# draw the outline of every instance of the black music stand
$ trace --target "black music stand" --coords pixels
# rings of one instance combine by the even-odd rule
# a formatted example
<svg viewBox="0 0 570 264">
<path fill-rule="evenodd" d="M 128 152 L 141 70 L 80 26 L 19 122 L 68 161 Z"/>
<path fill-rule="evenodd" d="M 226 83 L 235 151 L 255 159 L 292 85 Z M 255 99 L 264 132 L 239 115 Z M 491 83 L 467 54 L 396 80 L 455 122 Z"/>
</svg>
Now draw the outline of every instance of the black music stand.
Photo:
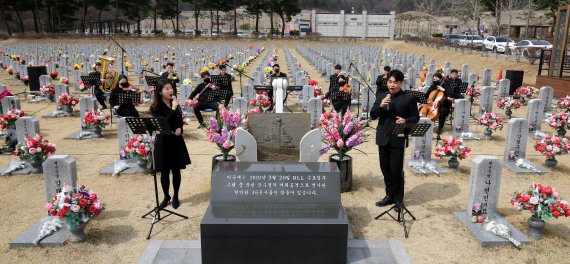
<svg viewBox="0 0 570 264">
<path fill-rule="evenodd" d="M 422 104 L 427 104 L 427 100 L 426 96 L 423 92 L 415 91 L 409 91 L 410 94 L 416 97 L 416 102 Z"/>
<path fill-rule="evenodd" d="M 231 80 L 230 76 L 224 75 L 212 75 L 211 77 L 211 81 L 217 85 L 220 89 L 218 90 L 222 90 L 229 91 L 225 94 L 219 94 L 221 95 L 225 103 L 225 100 L 227 100 L 227 96 L 231 93 L 232 86 L 231 88 Z"/>
<path fill-rule="evenodd" d="M 405 218 L 406 214 L 409 214 L 413 220 L 416 220 L 415 216 L 409 211 L 405 205 L 404 200 L 404 174 L 403 170 L 404 166 L 404 157 L 402 157 L 402 170 L 401 174 L 402 178 L 402 183 L 400 189 L 401 193 L 401 197 L 396 197 L 397 201 L 392 207 L 374 218 L 376 220 L 383 216 L 383 215 L 387 214 L 394 220 L 398 222 L 403 224 L 404 232 L 406 238 L 408 238 L 409 231 L 408 231 Z M 420 137 L 424 136 L 426 132 L 431 128 L 431 124 L 395 124 L 390 128 L 388 132 L 388 136 L 392 137 L 396 137 L 402 134 L 404 135 L 405 145 L 406 149 L 408 146 L 409 136 L 416 137 Z M 397 216 L 395 217 L 389 213 L 393 210 L 397 212 Z M 401 154 L 405 156 L 405 151 Z"/>
<path fill-rule="evenodd" d="M 118 94 L 118 99 L 119 105 L 123 104 L 124 103 L 129 103 L 136 104 L 136 102 L 140 102 L 141 98 L 141 94 L 140 93 L 132 92 L 128 92 L 126 93 L 122 93 Z"/>
<path fill-rule="evenodd" d="M 134 134 L 145 134 L 152 138 L 152 134 L 157 132 L 161 134 L 170 134 L 171 130 L 166 119 L 167 118 L 142 118 L 128 117 L 126 120 L 127 124 Z M 155 164 L 154 155 L 154 144 L 150 144 L 151 162 L 151 173 L 154 179 L 155 199 L 156 204 L 155 208 L 142 216 L 144 219 L 148 214 L 153 216 L 149 232 L 148 231 L 147 239 L 149 239 L 154 225 L 170 215 L 175 215 L 188 220 L 188 217 L 174 212 L 164 208 L 160 208 L 159 203 Z M 162 218 L 159 211 L 164 211 L 169 213 Z"/>
<path fill-rule="evenodd" d="M 340 91 L 336 92 L 331 92 L 330 96 L 331 98 L 331 102 L 334 101 L 340 100 L 347 101 L 351 100 L 351 93 L 344 92 Z"/>
<path fill-rule="evenodd" d="M 329 79 L 330 84 L 329 85 L 329 90 L 338 84 L 338 75 L 334 74 L 330 76 Z"/>
<path fill-rule="evenodd" d="M 93 89 L 91 89 L 92 93 L 92 96 L 94 96 L 94 91 L 95 87 L 103 86 L 99 78 L 99 76 L 93 76 L 89 75 L 87 76 L 80 76 L 81 79 L 84 84 L 84 88 L 86 84 L 87 85 Z"/>
<path fill-rule="evenodd" d="M 467 89 L 469 85 L 470 84 L 466 82 L 462 82 L 458 87 L 460 92 L 462 95 L 466 94 Z"/>
<path fill-rule="evenodd" d="M 158 81 L 161 80 L 166 80 L 166 78 L 159 76 L 145 76 L 145 79 L 148 86 L 154 86 L 156 87 Z"/>
<path fill-rule="evenodd" d="M 302 92 L 304 86 L 300 85 L 296 85 L 294 86 L 290 86 L 286 87 L 285 96 L 284 95 L 283 105 L 284 109 L 286 109 L 290 112 L 292 113 L 293 111 L 289 108 L 288 108 L 286 104 L 288 97 L 289 94 L 293 92 Z M 311 95 L 308 96 L 312 97 Z"/>
</svg>

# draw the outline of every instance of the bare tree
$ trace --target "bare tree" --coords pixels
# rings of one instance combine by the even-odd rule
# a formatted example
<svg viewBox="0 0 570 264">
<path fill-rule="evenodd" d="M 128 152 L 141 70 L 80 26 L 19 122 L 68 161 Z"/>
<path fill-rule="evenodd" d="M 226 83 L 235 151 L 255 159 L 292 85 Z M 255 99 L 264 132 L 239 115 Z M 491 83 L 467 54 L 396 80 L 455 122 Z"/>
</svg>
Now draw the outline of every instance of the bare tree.
<svg viewBox="0 0 570 264">
<path fill-rule="evenodd" d="M 504 0 L 504 2 L 502 6 L 504 11 L 508 12 L 508 29 L 507 36 L 510 36 L 511 32 L 512 20 L 512 12 L 516 10 L 518 10 L 522 7 L 523 3 L 526 0 Z"/>
<path fill-rule="evenodd" d="M 424 12 L 433 15 L 441 14 L 443 9 L 444 11 L 445 7 L 445 6 L 449 4 L 449 0 L 413 0 L 414 11 L 415 10 L 420 12 Z"/>
</svg>

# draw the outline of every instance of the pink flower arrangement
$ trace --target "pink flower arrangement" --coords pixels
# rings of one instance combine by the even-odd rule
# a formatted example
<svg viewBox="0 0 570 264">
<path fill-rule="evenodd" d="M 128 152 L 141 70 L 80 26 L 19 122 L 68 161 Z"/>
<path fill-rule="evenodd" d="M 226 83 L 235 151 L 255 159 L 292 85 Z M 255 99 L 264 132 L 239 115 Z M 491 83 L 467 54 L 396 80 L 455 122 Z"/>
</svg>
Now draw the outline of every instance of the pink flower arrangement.
<svg viewBox="0 0 570 264">
<path fill-rule="evenodd" d="M 244 123 L 244 119 L 239 110 L 232 112 L 228 111 L 222 104 L 219 108 L 219 115 L 215 118 L 210 118 L 208 122 L 207 127 L 205 131 L 208 138 L 211 142 L 215 143 L 221 152 L 225 161 L 230 151 L 235 147 L 235 136 L 238 128 L 243 127 Z"/>
<path fill-rule="evenodd" d="M 7 96 L 13 96 L 13 94 L 8 90 L 7 89 L 3 90 L 0 94 L 0 99 L 2 99 Z"/>
<path fill-rule="evenodd" d="M 511 200 L 511 203 L 517 211 L 530 211 L 533 217 L 539 218 L 544 221 L 552 217 L 556 218 L 565 216 L 566 217 L 570 216 L 570 210 L 568 207 L 568 202 L 562 198 L 554 187 L 534 183 L 527 188 L 527 189 L 520 192 L 514 192 L 514 195 Z"/>
<path fill-rule="evenodd" d="M 23 116 L 25 115 L 23 111 L 19 109 L 14 109 L 8 111 L 0 117 L 0 129 L 11 128 L 15 128 L 15 123 L 18 118 Z"/>
<path fill-rule="evenodd" d="M 45 94 L 49 94 L 51 95 L 55 94 L 55 90 L 52 84 L 51 83 L 47 83 L 49 84 L 43 85 L 40 88 L 40 92 L 41 92 Z"/>
<path fill-rule="evenodd" d="M 54 154 L 56 150 L 55 144 L 51 143 L 39 135 L 33 136 L 35 137 L 26 136 L 24 143 L 18 143 L 12 155 L 17 156 L 22 160 L 34 160 L 38 159 L 43 160 L 48 157 Z"/>
<path fill-rule="evenodd" d="M 501 97 L 499 101 L 498 100 L 497 105 L 500 109 L 507 110 L 518 109 L 522 107 L 522 106 L 521 102 L 517 99 L 516 99 L 509 97 Z"/>
<path fill-rule="evenodd" d="M 151 155 L 150 148 L 152 143 L 152 139 L 146 135 L 138 135 L 131 138 L 127 144 L 123 151 L 120 152 L 120 156 L 123 157 L 142 160 L 149 160 Z"/>
<path fill-rule="evenodd" d="M 476 87 L 468 87 L 466 91 L 466 94 L 470 97 L 472 98 L 476 98 L 480 96 L 481 94 L 480 88 Z"/>
<path fill-rule="evenodd" d="M 569 117 L 570 117 L 568 113 L 564 112 L 558 112 L 553 115 L 548 121 L 548 125 L 553 128 L 556 129 L 568 129 L 569 127 L 568 121 L 569 123 Z"/>
<path fill-rule="evenodd" d="M 516 100 L 517 99 L 522 102 L 522 104 L 526 105 L 529 100 L 533 98 L 537 97 L 539 90 L 533 87 L 529 86 L 522 86 L 518 88 L 514 92 L 513 96 Z"/>
<path fill-rule="evenodd" d="M 62 93 L 58 99 L 58 104 L 63 106 L 64 105 L 68 105 L 72 108 L 79 104 L 79 99 L 69 94 L 64 92 L 65 93 Z"/>
<path fill-rule="evenodd" d="M 317 86 L 316 86 L 314 88 L 314 97 L 319 97 L 317 96 L 323 95 L 322 88 Z"/>
<path fill-rule="evenodd" d="M 445 138 L 435 146 L 435 156 L 441 158 L 448 157 L 452 159 L 464 159 L 468 156 L 472 149 L 463 144 L 463 139 L 458 139 L 453 136 L 448 137 L 450 138 Z"/>
<path fill-rule="evenodd" d="M 73 229 L 82 224 L 99 215 L 105 208 L 103 201 L 99 198 L 97 194 L 86 189 L 84 185 L 77 184 L 74 188 L 65 184 L 60 193 L 55 194 L 53 198 L 43 208 L 47 210 L 49 215 L 61 218 L 65 218 L 65 221 L 68 226 Z"/>
<path fill-rule="evenodd" d="M 364 128 L 366 122 L 357 118 L 353 118 L 351 112 L 347 111 L 341 121 L 341 116 L 336 112 L 327 112 L 321 115 L 320 128 L 324 138 L 325 145 L 321 148 L 320 153 L 322 155 L 328 152 L 331 148 L 335 149 L 339 156 L 340 160 L 342 160 L 347 152 L 366 141 L 367 136 L 364 132 Z"/>
<path fill-rule="evenodd" d="M 480 124 L 489 129 L 496 130 L 498 129 L 501 130 L 503 129 L 503 119 L 496 114 L 494 113 L 486 113 L 479 121 Z"/>
<path fill-rule="evenodd" d="M 536 141 L 535 146 L 534 145 L 535 150 L 539 152 L 547 158 L 553 158 L 557 155 L 562 155 L 570 153 L 570 146 L 568 143 L 568 139 L 566 138 L 554 136 L 548 136 L 540 140 Z"/>
<path fill-rule="evenodd" d="M 107 124 L 108 126 L 109 122 L 110 116 L 102 111 L 100 110 L 96 110 L 94 111 L 90 111 L 85 113 L 82 124 L 84 128 L 89 127 L 93 127 L 104 128 Z"/>
<path fill-rule="evenodd" d="M 21 77 L 20 80 L 21 81 L 26 85 L 30 84 L 29 83 L 29 76 L 23 76 L 25 77 Z"/>
<path fill-rule="evenodd" d="M 570 96 L 567 95 L 566 97 L 560 99 L 560 101 L 557 105 L 557 108 L 563 110 L 565 112 L 569 112 L 570 110 Z"/>
</svg>

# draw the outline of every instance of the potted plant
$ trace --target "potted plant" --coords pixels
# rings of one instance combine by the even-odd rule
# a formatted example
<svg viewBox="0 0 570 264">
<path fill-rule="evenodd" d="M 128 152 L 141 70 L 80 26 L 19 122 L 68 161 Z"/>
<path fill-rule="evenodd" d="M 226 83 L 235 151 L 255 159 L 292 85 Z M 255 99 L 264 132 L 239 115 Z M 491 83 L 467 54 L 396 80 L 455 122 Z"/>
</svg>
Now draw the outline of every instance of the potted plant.
<svg viewBox="0 0 570 264">
<path fill-rule="evenodd" d="M 221 152 L 221 154 L 213 157 L 212 162 L 212 169 L 220 161 L 235 161 L 236 157 L 228 154 L 235 146 L 235 137 L 237 129 L 244 126 L 244 118 L 238 110 L 234 112 L 229 111 L 222 105 L 220 105 L 216 117 L 209 118 L 205 132 L 209 140 L 214 143 Z"/>
<path fill-rule="evenodd" d="M 491 137 L 492 132 L 498 130 L 496 129 L 502 130 L 503 128 L 503 119 L 500 117 L 495 113 L 487 113 L 483 115 L 479 121 L 479 125 L 480 124 L 485 127 L 484 136 L 485 134 L 484 139 L 488 140 L 492 138 Z"/>
<path fill-rule="evenodd" d="M 450 159 L 448 162 L 450 169 L 457 170 L 459 164 L 458 159 L 462 159 L 467 158 L 472 149 L 463 144 L 463 139 L 458 139 L 453 136 L 448 137 L 450 138 L 445 138 L 440 142 L 438 142 L 435 148 L 435 156 L 440 158 L 449 157 Z"/>
<path fill-rule="evenodd" d="M 546 157 L 545 164 L 550 168 L 554 168 L 557 164 L 557 160 L 555 159 L 556 155 L 561 155 L 568 154 L 570 150 L 570 145 L 568 144 L 568 140 L 569 139 L 555 136 L 548 136 L 540 140 L 536 141 L 535 146 L 534 145 L 535 150 L 539 152 Z"/>
<path fill-rule="evenodd" d="M 97 110 L 86 112 L 84 115 L 82 125 L 83 128 L 92 128 L 94 133 L 98 137 L 102 137 L 101 133 L 103 128 L 109 123 L 110 116 L 102 111 L 98 109 Z"/>
<path fill-rule="evenodd" d="M 150 146 L 151 148 L 152 141 L 150 137 L 146 135 L 138 135 L 131 138 L 124 149 L 120 154 L 121 158 L 127 158 L 134 159 L 138 160 L 137 164 L 141 169 L 146 169 L 148 162 L 151 157 L 151 151 Z"/>
<path fill-rule="evenodd" d="M 568 125 L 570 115 L 566 112 L 559 112 L 552 115 L 548 120 L 547 118 L 548 124 L 549 126 L 557 130 L 557 133 L 559 137 L 564 137 L 566 133 L 566 129 L 570 128 L 569 127 L 569 123 Z"/>
<path fill-rule="evenodd" d="M 65 93 L 62 93 L 58 99 L 57 104 L 61 106 L 63 111 L 67 113 L 72 114 L 73 112 L 73 108 L 77 105 L 79 104 L 79 99 L 69 94 L 64 92 Z"/>
<path fill-rule="evenodd" d="M 521 86 L 515 90 L 514 95 L 513 93 L 513 98 L 518 99 L 523 105 L 527 105 L 528 101 L 533 98 L 536 98 L 539 91 L 539 90 L 533 87 L 529 86 Z"/>
<path fill-rule="evenodd" d="M 512 114 L 512 109 L 518 109 L 522 107 L 522 106 L 521 102 L 517 99 L 516 99 L 509 97 L 501 97 L 497 103 L 497 106 L 505 111 L 506 116 L 510 119 Z"/>
<path fill-rule="evenodd" d="M 256 94 L 256 97 L 250 101 L 250 106 L 252 107 L 249 111 L 249 113 L 260 113 L 265 112 L 265 111 L 271 104 L 269 97 L 267 96 L 265 91 L 261 91 L 260 93 Z"/>
<path fill-rule="evenodd" d="M 32 168 L 32 173 L 42 173 L 43 171 L 42 164 L 45 159 L 50 156 L 54 154 L 56 150 L 55 144 L 51 143 L 39 135 L 33 137 L 27 136 L 25 138 L 25 142 L 21 143 L 18 143 L 12 155 L 19 157 L 20 159 L 29 163 Z"/>
<path fill-rule="evenodd" d="M 48 98 L 50 101 L 54 101 L 55 91 L 55 89 L 51 83 L 47 83 L 49 84 L 42 85 L 40 88 L 40 90 L 42 97 Z"/>
<path fill-rule="evenodd" d="M 527 188 L 527 189 L 520 192 L 515 192 L 511 201 L 515 209 L 519 211 L 530 211 L 531 216 L 528 220 L 529 228 L 529 236 L 538 239 L 542 238 L 542 230 L 545 225 L 545 221 L 553 217 L 556 218 L 564 216 L 566 217 L 570 216 L 570 210 L 568 207 L 568 202 L 561 197 L 554 187 L 534 183 Z"/>
<path fill-rule="evenodd" d="M 18 118 L 24 116 L 24 111 L 17 109 L 13 109 L 8 111 L 0 117 L 0 129 L 2 129 L 6 135 L 6 145 L 9 150 L 14 150 L 17 143 L 17 138 L 15 126 L 15 123 Z"/>
<path fill-rule="evenodd" d="M 64 185 L 61 192 L 54 195 L 50 202 L 46 203 L 44 209 L 48 211 L 49 215 L 56 216 L 65 220 L 65 222 L 70 232 L 70 241 L 75 242 L 83 242 L 88 238 L 84 231 L 86 224 L 93 218 L 97 217 L 105 209 L 105 205 L 95 192 L 91 192 L 82 185 L 77 184 L 75 187 Z"/>
<path fill-rule="evenodd" d="M 567 113 L 570 112 L 570 96 L 567 95 L 566 97 L 562 98 L 560 98 L 560 100 L 556 106 L 556 107 L 562 111 Z"/>
<path fill-rule="evenodd" d="M 338 153 L 329 156 L 329 162 L 334 162 L 337 164 L 341 174 L 341 191 L 343 192 L 350 191 L 352 187 L 352 157 L 346 154 L 348 152 L 357 146 L 365 142 L 367 137 L 364 131 L 365 124 L 366 122 L 357 118 L 353 118 L 351 112 L 347 111 L 341 121 L 341 116 L 336 112 L 329 112 L 322 114 L 320 122 L 320 128 L 324 138 L 323 141 L 326 144 L 321 148 L 320 153 L 322 155 L 326 153 L 332 148 Z"/>
</svg>

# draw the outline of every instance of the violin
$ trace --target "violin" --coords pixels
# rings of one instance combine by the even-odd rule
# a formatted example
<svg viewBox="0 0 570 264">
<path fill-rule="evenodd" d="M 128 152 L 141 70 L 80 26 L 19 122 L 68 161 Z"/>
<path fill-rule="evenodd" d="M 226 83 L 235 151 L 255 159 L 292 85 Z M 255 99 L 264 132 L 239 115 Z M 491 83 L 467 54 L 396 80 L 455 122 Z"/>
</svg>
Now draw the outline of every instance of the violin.
<svg viewBox="0 0 570 264">
<path fill-rule="evenodd" d="M 419 113 L 426 117 L 433 121 L 439 120 L 438 119 L 440 115 L 440 107 L 443 102 L 447 99 L 447 96 L 445 96 L 444 92 L 439 89 L 444 89 L 440 86 L 437 86 L 437 89 L 431 92 L 429 95 L 428 99 L 428 103 L 421 108 Z"/>
</svg>

